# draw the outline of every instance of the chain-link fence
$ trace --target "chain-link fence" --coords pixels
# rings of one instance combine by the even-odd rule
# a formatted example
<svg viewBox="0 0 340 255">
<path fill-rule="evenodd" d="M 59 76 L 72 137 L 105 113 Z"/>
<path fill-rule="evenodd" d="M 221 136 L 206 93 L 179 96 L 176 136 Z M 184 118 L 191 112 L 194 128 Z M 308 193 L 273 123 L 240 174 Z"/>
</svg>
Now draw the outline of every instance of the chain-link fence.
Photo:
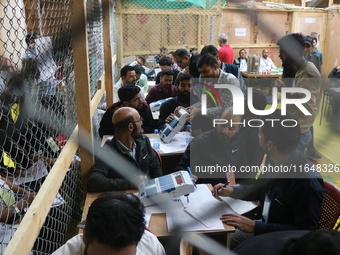
<svg viewBox="0 0 340 255">
<path fill-rule="evenodd" d="M 0 105 L 0 147 L 1 151 L 0 162 L 1 169 L 0 174 L 0 254 L 2 254 L 48 174 L 54 163 L 58 159 L 63 147 L 68 140 L 77 123 L 77 115 L 72 38 L 71 29 L 77 31 L 77 27 L 72 27 L 71 16 L 71 0 L 42 0 L 38 1 L 30 0 L 25 1 L 5 0 L 0 3 Z M 81 221 L 81 204 L 83 203 L 82 178 L 80 167 L 80 159 L 76 154 L 70 166 L 32 249 L 32 254 L 50 254 L 60 246 L 64 241 L 66 234 L 76 230 L 70 223 Z M 97 90 L 97 80 L 103 75 L 103 53 L 102 8 L 101 1 L 87 1 L 87 27 L 88 37 L 89 71 L 92 97 Z M 114 31 L 111 38 L 115 38 Z"/>
<path fill-rule="evenodd" d="M 118 42 L 120 42 L 121 48 L 118 52 L 118 57 L 123 58 L 122 65 L 127 64 L 137 56 L 143 56 L 146 60 L 146 67 L 152 69 L 156 64 L 163 50 L 160 48 L 167 48 L 165 53 L 169 53 L 183 47 L 188 50 L 195 49 L 200 50 L 204 45 L 211 44 L 215 44 L 219 27 L 218 19 L 221 14 L 221 9 L 225 1 L 218 0 L 196 1 L 158 1 L 136 0 L 126 0 L 124 1 L 117 1 L 117 13 L 122 15 L 117 17 L 118 25 L 122 32 L 118 37 Z"/>
</svg>

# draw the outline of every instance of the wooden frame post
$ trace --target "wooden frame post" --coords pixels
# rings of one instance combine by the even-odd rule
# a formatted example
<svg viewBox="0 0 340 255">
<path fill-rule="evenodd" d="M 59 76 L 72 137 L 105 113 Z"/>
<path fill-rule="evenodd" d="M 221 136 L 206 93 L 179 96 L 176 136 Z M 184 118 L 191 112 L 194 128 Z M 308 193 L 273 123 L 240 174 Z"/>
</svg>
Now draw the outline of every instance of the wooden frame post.
<svg viewBox="0 0 340 255">
<path fill-rule="evenodd" d="M 87 23 L 86 0 L 81 1 L 72 1 L 71 7 L 72 15 L 72 31 L 73 43 L 74 65 L 75 79 L 76 95 L 78 119 L 78 126 L 79 130 L 78 137 L 80 145 L 80 156 L 84 190 L 86 191 L 86 186 L 85 184 L 90 170 L 94 164 L 93 143 L 93 134 L 92 119 L 90 105 L 91 100 L 90 89 L 90 85 L 88 48 L 87 27 Z"/>
<path fill-rule="evenodd" d="M 111 106 L 113 103 L 113 81 L 112 68 L 113 70 L 112 63 L 112 51 L 111 47 L 110 28 L 111 21 L 110 18 L 110 0 L 103 0 L 102 5 L 103 3 L 103 32 L 104 52 L 105 78 L 104 77 L 105 84 L 106 96 L 106 100 L 107 108 Z"/>
</svg>

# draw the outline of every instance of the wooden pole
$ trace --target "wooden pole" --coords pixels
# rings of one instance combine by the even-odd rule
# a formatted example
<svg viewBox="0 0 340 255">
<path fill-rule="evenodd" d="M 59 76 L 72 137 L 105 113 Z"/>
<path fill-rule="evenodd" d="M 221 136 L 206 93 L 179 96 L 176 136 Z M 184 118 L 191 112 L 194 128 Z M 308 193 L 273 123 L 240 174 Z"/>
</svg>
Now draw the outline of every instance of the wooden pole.
<svg viewBox="0 0 340 255">
<path fill-rule="evenodd" d="M 110 10 L 111 12 L 110 5 L 110 0 L 103 0 L 102 5 L 103 3 L 103 32 L 104 50 L 104 54 L 105 76 L 105 83 L 106 97 L 106 101 L 107 107 L 110 107 L 113 103 L 113 89 L 112 60 L 112 56 L 110 32 Z"/>
<path fill-rule="evenodd" d="M 78 118 L 80 149 L 81 166 L 83 179 L 83 186 L 86 193 L 86 181 L 91 168 L 94 164 L 93 147 L 93 136 L 92 119 L 90 107 L 91 96 L 90 92 L 89 61 L 88 52 L 87 23 L 86 2 L 87 1 L 83 0 L 83 2 L 77 1 L 71 1 L 72 23 L 73 51 L 74 53 L 74 67 L 75 77 L 76 97 Z M 86 141 L 86 144 L 82 144 L 83 141 Z"/>
<path fill-rule="evenodd" d="M 76 127 L 68 141 L 61 152 L 58 158 L 43 184 L 20 224 L 7 247 L 3 255 L 18 255 L 29 254 L 31 250 L 49 211 L 68 169 L 69 166 L 73 159 L 78 147 L 77 139 L 78 133 L 78 127 Z"/>
</svg>

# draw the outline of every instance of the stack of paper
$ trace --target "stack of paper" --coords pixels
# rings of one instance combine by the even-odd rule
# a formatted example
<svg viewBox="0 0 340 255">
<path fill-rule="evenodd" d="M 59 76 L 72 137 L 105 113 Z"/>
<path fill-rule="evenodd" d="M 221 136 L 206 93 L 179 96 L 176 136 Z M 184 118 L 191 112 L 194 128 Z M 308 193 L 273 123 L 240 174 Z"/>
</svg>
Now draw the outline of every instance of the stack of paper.
<svg viewBox="0 0 340 255">
<path fill-rule="evenodd" d="M 196 231 L 219 230 L 223 230 L 224 226 L 220 219 L 222 214 L 242 214 L 251 210 L 258 206 L 254 203 L 230 198 L 221 197 L 224 202 L 219 201 L 213 197 L 207 185 L 203 184 L 198 184 L 196 190 L 187 197 L 186 196 L 182 196 L 178 199 L 169 200 L 166 204 L 166 208 L 161 208 L 157 206 L 146 207 L 146 219 L 148 223 L 152 213 L 159 213 L 166 212 L 166 218 L 169 232 L 178 231 Z"/>
</svg>

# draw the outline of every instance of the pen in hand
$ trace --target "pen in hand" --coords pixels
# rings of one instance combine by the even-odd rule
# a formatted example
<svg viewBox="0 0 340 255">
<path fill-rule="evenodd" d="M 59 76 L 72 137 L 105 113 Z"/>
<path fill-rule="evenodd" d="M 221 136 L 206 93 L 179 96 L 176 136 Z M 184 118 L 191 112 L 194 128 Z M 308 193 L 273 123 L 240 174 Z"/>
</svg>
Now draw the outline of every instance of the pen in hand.
<svg viewBox="0 0 340 255">
<path fill-rule="evenodd" d="M 221 189 L 226 187 L 229 183 L 229 181 L 227 181 L 223 186 L 217 189 L 217 191 L 221 190 Z"/>
<path fill-rule="evenodd" d="M 222 185 L 224 186 L 222 186 L 217 189 L 217 193 L 222 189 L 228 186 L 229 182 L 228 180 L 225 184 Z M 212 193 L 213 197 L 214 196 L 218 194 Z"/>
</svg>

